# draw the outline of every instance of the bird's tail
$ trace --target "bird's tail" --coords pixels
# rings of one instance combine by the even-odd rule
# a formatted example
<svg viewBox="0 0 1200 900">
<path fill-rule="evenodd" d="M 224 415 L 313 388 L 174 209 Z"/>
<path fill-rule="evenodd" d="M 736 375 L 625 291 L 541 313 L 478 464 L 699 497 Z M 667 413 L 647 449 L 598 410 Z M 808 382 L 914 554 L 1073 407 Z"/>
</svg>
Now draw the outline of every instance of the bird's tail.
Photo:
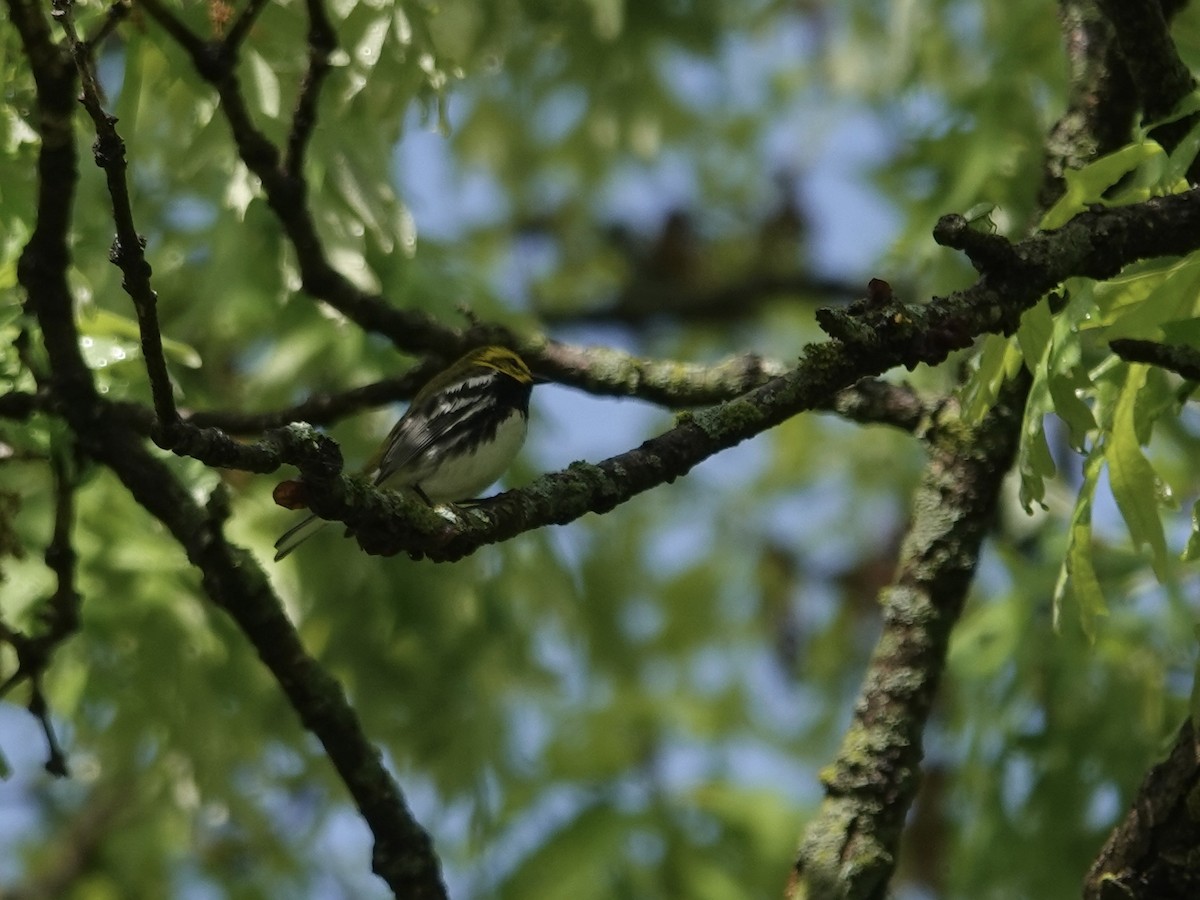
<svg viewBox="0 0 1200 900">
<path fill-rule="evenodd" d="M 279 561 L 289 554 L 298 546 L 313 535 L 328 523 L 314 515 L 310 515 L 295 526 L 286 531 L 275 543 L 276 553 L 274 559 Z"/>
</svg>

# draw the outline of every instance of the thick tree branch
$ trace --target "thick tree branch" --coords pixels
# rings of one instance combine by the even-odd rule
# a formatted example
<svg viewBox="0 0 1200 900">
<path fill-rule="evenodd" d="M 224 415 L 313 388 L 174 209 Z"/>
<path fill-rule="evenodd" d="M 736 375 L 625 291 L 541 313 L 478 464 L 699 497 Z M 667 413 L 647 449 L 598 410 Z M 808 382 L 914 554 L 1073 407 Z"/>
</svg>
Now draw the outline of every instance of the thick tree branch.
<svg viewBox="0 0 1200 900">
<path fill-rule="evenodd" d="M 310 505 L 319 515 L 348 523 L 368 552 L 389 553 L 404 551 L 438 560 L 456 560 L 485 544 L 501 541 L 540 526 L 567 523 L 589 512 L 605 512 L 640 493 L 684 475 L 698 463 L 801 412 L 817 408 L 863 377 L 879 374 L 899 365 L 937 364 L 985 332 L 1013 333 L 1023 313 L 1068 276 L 1108 279 L 1134 260 L 1186 253 L 1200 246 L 1200 189 L 1128 206 L 1083 212 L 1061 228 L 1033 235 L 1001 253 L 993 246 L 985 258 L 976 258 L 986 271 L 973 286 L 922 306 L 903 305 L 889 295 L 861 301 L 846 310 L 821 310 L 818 319 L 835 341 L 807 347 L 797 368 L 737 398 L 681 419 L 676 427 L 633 450 L 597 464 L 576 463 L 564 471 L 543 476 L 528 488 L 507 492 L 431 532 L 413 526 L 400 505 L 390 505 L 380 493 L 357 488 L 344 476 L 339 480 L 303 472 L 311 490 Z M 947 216 L 939 223 L 934 235 L 942 245 L 971 250 L 979 237 L 960 216 Z"/>
<path fill-rule="evenodd" d="M 914 516 L 902 549 L 897 576 L 881 597 L 884 629 L 869 663 L 853 720 L 834 764 L 822 774 L 827 797 L 804 833 L 789 891 L 790 898 L 868 898 L 885 896 L 904 822 L 918 787 L 924 729 L 944 666 L 951 631 L 960 614 L 977 563 L 982 542 L 993 520 L 1001 485 L 1015 455 L 1028 378 L 1011 383 L 986 419 L 975 429 L 964 429 L 952 406 L 943 410 L 931 434 L 931 457 L 913 502 Z"/>
<path fill-rule="evenodd" d="M 1137 88 L 1144 117 L 1148 125 L 1165 117 L 1195 88 L 1195 81 L 1190 71 L 1182 61 L 1168 30 L 1167 21 L 1160 0 L 1097 0 L 1097 4 L 1113 27 L 1121 55 Z"/>
<path fill-rule="evenodd" d="M 1091 0 L 1060 0 L 1059 6 L 1067 60 L 1070 69 L 1068 106 L 1047 137 L 1043 182 L 1038 199 L 1042 210 L 1051 207 L 1064 190 L 1064 172 L 1081 167 L 1096 157 L 1112 152 L 1129 141 L 1139 102 L 1135 85 L 1113 39 L 1113 28 Z"/>
<path fill-rule="evenodd" d="M 22 253 L 18 266 L 18 279 L 27 291 L 26 309 L 37 319 L 51 364 L 50 385 L 56 393 L 85 405 L 95 397 L 94 384 L 81 352 L 71 296 L 64 274 L 70 259 L 67 240 L 78 173 L 73 131 L 75 68 L 70 56 L 54 43 L 40 5 L 32 0 L 8 0 L 11 19 L 17 28 L 36 81 L 37 125 L 42 142 L 38 160 L 37 206 L 35 228 Z"/>
<path fill-rule="evenodd" d="M 1200 747 L 1191 719 L 1182 726 L 1167 758 L 1149 770 L 1141 785 L 1126 817 L 1115 829 L 1086 876 L 1083 895 L 1086 900 L 1191 900 L 1200 895 L 1200 871 L 1195 863 L 1196 849 L 1200 844 L 1200 818 L 1195 803 L 1200 795 Z"/>
</svg>

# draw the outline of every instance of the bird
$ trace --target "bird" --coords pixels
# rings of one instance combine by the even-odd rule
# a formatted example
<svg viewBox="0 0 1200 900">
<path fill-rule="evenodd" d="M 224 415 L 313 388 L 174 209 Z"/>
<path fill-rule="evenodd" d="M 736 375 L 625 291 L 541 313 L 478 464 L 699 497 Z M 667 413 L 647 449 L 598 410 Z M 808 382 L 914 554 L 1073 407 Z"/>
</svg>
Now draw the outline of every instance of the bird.
<svg viewBox="0 0 1200 900">
<path fill-rule="evenodd" d="M 526 436 L 532 387 L 540 381 L 516 352 L 502 346 L 486 346 L 467 353 L 424 385 L 363 469 L 377 488 L 409 488 L 429 505 L 472 499 L 501 476 L 521 449 Z M 328 522 L 312 514 L 283 534 L 275 543 L 275 562 L 283 559 Z"/>
</svg>

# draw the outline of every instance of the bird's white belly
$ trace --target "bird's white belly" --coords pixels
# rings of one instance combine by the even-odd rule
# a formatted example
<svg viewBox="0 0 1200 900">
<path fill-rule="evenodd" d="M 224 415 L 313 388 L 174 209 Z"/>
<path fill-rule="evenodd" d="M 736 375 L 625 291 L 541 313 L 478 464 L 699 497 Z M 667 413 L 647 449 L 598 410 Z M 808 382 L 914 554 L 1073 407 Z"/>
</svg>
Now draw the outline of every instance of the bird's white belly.
<svg viewBox="0 0 1200 900">
<path fill-rule="evenodd" d="M 434 503 L 474 498 L 499 478 L 510 465 L 523 444 L 527 428 L 527 418 L 515 412 L 497 427 L 494 441 L 486 446 L 481 445 L 474 453 L 440 465 L 435 472 L 419 481 L 419 485 L 429 499 Z"/>
</svg>

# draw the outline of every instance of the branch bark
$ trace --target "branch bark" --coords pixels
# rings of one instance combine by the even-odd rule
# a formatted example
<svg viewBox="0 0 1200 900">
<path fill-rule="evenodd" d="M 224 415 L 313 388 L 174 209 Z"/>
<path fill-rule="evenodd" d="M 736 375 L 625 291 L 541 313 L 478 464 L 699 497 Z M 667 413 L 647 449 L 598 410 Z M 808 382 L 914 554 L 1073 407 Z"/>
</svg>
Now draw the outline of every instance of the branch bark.
<svg viewBox="0 0 1200 900">
<path fill-rule="evenodd" d="M 1083 895 L 1086 900 L 1190 900 L 1200 895 L 1200 868 L 1196 863 L 1196 849 L 1200 844 L 1200 815 L 1197 811 L 1197 800 L 1200 796 L 1200 747 L 1193 723 L 1189 718 L 1182 726 L 1166 759 L 1151 768 L 1142 783 L 1127 815 L 1112 834 L 1086 876 Z"/>
<path fill-rule="evenodd" d="M 788 891 L 789 899 L 885 897 L 904 823 L 918 787 L 923 733 L 943 670 L 951 632 L 960 615 L 984 539 L 992 523 L 1002 482 L 1015 456 L 1029 376 L 1016 379 L 977 429 L 963 429 L 953 405 L 943 410 L 931 436 L 930 458 L 913 502 L 914 518 L 904 541 L 897 575 L 882 595 L 883 629 L 869 663 L 853 719 L 834 764 L 821 775 L 827 796 L 805 830 Z"/>
</svg>

